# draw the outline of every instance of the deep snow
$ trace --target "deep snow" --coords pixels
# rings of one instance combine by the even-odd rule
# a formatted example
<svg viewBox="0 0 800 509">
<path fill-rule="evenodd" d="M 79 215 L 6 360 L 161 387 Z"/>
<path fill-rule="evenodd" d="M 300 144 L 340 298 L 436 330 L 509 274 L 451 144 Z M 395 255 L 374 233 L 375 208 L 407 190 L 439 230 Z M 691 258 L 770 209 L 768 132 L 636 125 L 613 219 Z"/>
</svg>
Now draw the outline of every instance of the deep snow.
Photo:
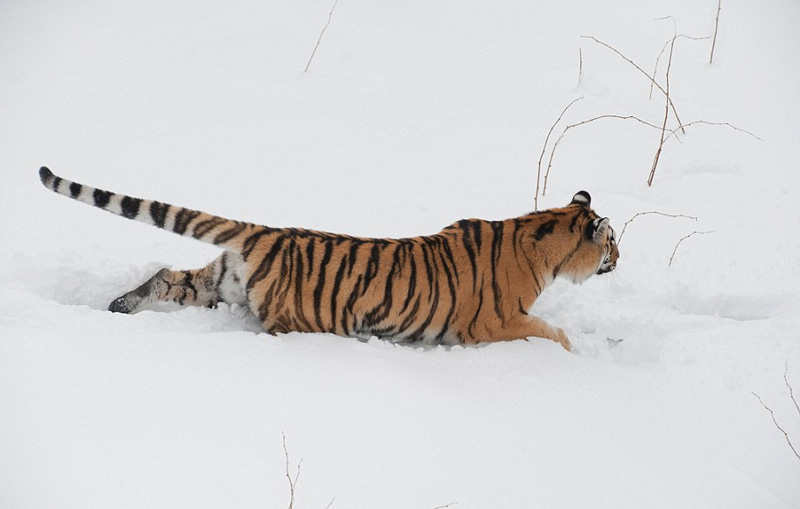
<svg viewBox="0 0 800 509">
<path fill-rule="evenodd" d="M 435 507 L 458 502 L 450 507 L 800 507 L 800 463 L 752 392 L 759 394 L 798 447 L 800 422 L 782 375 L 800 392 L 800 178 L 799 171 L 800 4 L 790 0 L 724 0 L 713 66 L 707 63 L 711 40 L 677 39 L 670 77 L 671 94 L 683 121 L 731 122 L 764 140 L 721 126 L 696 125 L 665 147 L 653 187 L 645 185 L 659 133 L 632 121 L 606 120 L 573 129 L 560 142 L 541 208 L 564 205 L 579 188 L 592 192 L 594 209 L 610 217 L 618 233 L 637 211 L 692 215 L 698 220 L 644 216 L 627 225 L 617 272 L 577 286 L 560 281 L 543 294 L 534 310 L 566 331 L 576 348 L 572 355 L 547 340 L 427 350 L 320 335 L 267 336 L 241 307 L 118 316 L 104 311 L 109 301 L 163 267 L 199 268 L 217 256 L 217 249 L 105 214 L 49 193 L 37 182 L 39 165 L 86 184 L 274 226 L 298 226 L 359 235 L 396 237 L 432 233 L 462 217 L 506 218 L 532 211 L 538 160 L 547 131 L 568 102 L 583 95 L 558 127 L 603 114 L 636 115 L 658 124 L 663 118 L 663 97 L 648 100 L 649 82 L 616 55 L 580 35 L 592 35 L 613 45 L 648 71 L 673 31 L 672 14 L 679 33 L 698 37 L 712 34 L 717 1 L 510 2 L 339 1 L 308 73 L 302 73 L 334 2 L 318 0 L 251 2 L 112 2 L 3 2 L 0 6 L 0 233 L 0 507 L 287 507 L 290 499 L 281 433 L 285 434 L 292 473 L 303 458 L 294 507 Z M 668 266 L 677 241 L 694 231 L 714 231 L 683 240 Z"/>
</svg>

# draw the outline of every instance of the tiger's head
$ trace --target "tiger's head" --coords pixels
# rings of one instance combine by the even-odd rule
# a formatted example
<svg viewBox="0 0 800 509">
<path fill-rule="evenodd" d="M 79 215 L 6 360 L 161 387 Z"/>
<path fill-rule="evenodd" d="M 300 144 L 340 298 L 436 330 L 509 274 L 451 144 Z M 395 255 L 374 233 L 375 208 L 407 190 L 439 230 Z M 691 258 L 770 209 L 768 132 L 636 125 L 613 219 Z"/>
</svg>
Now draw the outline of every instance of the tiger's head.
<svg viewBox="0 0 800 509">
<path fill-rule="evenodd" d="M 620 255 L 617 245 L 615 233 L 608 217 L 600 217 L 590 208 L 591 202 L 591 196 L 585 191 L 578 191 L 567 208 L 575 214 L 574 224 L 582 224 L 581 231 L 583 236 L 576 250 L 572 254 L 561 271 L 561 275 L 580 283 L 595 274 L 605 274 L 615 270 L 618 259 Z"/>
</svg>

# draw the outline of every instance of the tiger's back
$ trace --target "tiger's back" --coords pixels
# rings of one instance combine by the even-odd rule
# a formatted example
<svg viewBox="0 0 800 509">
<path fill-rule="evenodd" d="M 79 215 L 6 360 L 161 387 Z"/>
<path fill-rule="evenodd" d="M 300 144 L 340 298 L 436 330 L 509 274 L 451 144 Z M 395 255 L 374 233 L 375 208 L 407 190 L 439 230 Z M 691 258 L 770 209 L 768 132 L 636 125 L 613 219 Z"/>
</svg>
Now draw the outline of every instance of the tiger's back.
<svg viewBox="0 0 800 509">
<path fill-rule="evenodd" d="M 43 183 L 53 191 L 131 219 L 142 221 L 228 249 L 206 268 L 187 271 L 160 271 L 143 285 L 111 302 L 110 311 L 133 313 L 167 302 L 189 305 L 215 306 L 219 302 L 246 304 L 269 333 L 298 332 L 329 332 L 343 336 L 390 338 L 394 341 L 430 344 L 472 344 L 537 336 L 551 339 L 571 348 L 564 332 L 527 312 L 540 294 L 557 276 L 577 282 L 614 269 L 619 253 L 607 218 L 601 218 L 591 209 L 589 193 L 578 192 L 567 207 L 538 212 L 505 221 L 460 220 L 434 235 L 400 239 L 362 238 L 301 229 L 274 228 L 225 219 L 197 211 L 111 193 L 64 180 L 44 168 L 39 172 Z"/>
</svg>

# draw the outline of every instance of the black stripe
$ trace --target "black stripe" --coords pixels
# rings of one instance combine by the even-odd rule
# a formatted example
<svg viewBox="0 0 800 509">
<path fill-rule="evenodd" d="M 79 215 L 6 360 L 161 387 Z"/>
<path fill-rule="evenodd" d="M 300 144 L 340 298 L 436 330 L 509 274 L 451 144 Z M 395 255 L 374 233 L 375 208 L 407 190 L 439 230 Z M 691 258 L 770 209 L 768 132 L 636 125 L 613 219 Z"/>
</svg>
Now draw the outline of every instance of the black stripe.
<svg viewBox="0 0 800 509">
<path fill-rule="evenodd" d="M 176 214 L 173 227 L 173 231 L 178 234 L 183 235 L 188 227 L 189 223 L 199 216 L 201 212 L 199 212 L 184 208 L 183 208 Z"/>
<path fill-rule="evenodd" d="M 408 279 L 408 289 L 406 298 L 402 307 L 399 313 L 403 313 L 407 308 L 415 292 L 416 286 L 417 271 L 416 267 L 416 263 L 412 252 L 410 256 L 411 273 Z M 411 244 L 406 244 L 406 247 L 411 247 Z"/>
<path fill-rule="evenodd" d="M 422 253 L 425 266 L 427 279 L 429 286 L 428 299 L 431 299 L 433 290 L 435 276 L 429 258 L 426 245 L 422 244 L 418 247 L 420 247 Z"/>
<path fill-rule="evenodd" d="M 257 283 L 266 278 L 270 271 L 273 263 L 284 242 L 285 238 L 284 236 L 279 236 L 274 242 L 270 250 L 261 260 L 259 265 L 247 281 L 246 288 L 249 291 Z"/>
<path fill-rule="evenodd" d="M 400 264 L 400 254 L 401 250 L 399 246 L 395 248 L 393 256 L 393 262 L 387 277 L 384 289 L 384 296 L 381 303 L 365 314 L 365 323 L 369 326 L 376 324 L 386 319 L 390 312 L 393 301 L 393 288 L 394 278 Z"/>
<path fill-rule="evenodd" d="M 214 290 L 218 295 L 221 284 L 225 277 L 228 268 L 227 265 L 227 256 L 228 256 L 227 252 L 224 252 L 220 260 L 220 271 L 214 286 Z"/>
<path fill-rule="evenodd" d="M 479 291 L 479 303 L 476 311 L 468 327 L 468 332 L 472 338 L 475 338 L 474 329 L 479 317 L 482 308 L 483 302 L 483 282 Z"/>
<path fill-rule="evenodd" d="M 398 335 L 403 332 L 410 327 L 415 320 L 416 320 L 421 300 L 421 296 L 417 295 L 415 302 L 411 309 L 408 316 L 404 319 L 397 331 Z"/>
<path fill-rule="evenodd" d="M 113 193 L 105 191 L 99 189 L 95 189 L 93 194 L 94 202 L 94 206 L 101 208 L 105 208 L 109 202 L 111 197 Z M 60 177 L 56 179 L 60 182 Z"/>
<path fill-rule="evenodd" d="M 502 295 L 499 284 L 497 280 L 497 267 L 500 257 L 502 244 L 504 223 L 498 221 L 490 222 L 493 232 L 491 251 L 491 262 L 492 284 L 494 299 L 494 308 L 495 312 L 499 318 L 504 321 L 504 315 L 502 309 Z"/>
<path fill-rule="evenodd" d="M 352 275 L 352 271 L 353 271 L 357 256 L 358 249 L 362 242 L 354 238 L 350 247 L 349 255 L 348 276 Z"/>
<path fill-rule="evenodd" d="M 456 290 L 451 273 L 446 263 L 442 254 L 440 252 L 440 257 L 442 257 L 442 265 L 445 271 L 451 299 L 451 303 L 450 308 L 444 322 L 442 329 L 435 338 L 435 343 L 441 344 L 443 339 L 449 328 L 452 317 L 455 311 L 457 298 L 456 295 Z"/>
<path fill-rule="evenodd" d="M 279 230 L 277 230 L 265 227 L 258 227 L 256 231 L 247 237 L 242 244 L 242 249 L 241 253 L 246 261 L 257 245 L 261 238 Z M 201 222 L 195 227 L 194 232 L 195 238 L 199 238 L 198 231 L 205 222 L 214 221 L 225 222 L 220 218 L 214 218 L 214 219 Z M 217 224 L 214 224 L 213 228 Z"/>
<path fill-rule="evenodd" d="M 481 247 L 482 243 L 482 225 L 485 221 L 478 220 L 472 221 L 471 225 L 473 230 L 473 238 L 476 245 L 476 251 L 480 252 Z"/>
<path fill-rule="evenodd" d="M 332 322 L 332 328 L 335 327 L 335 318 L 337 315 L 336 308 L 337 310 L 337 298 L 341 285 L 347 263 L 347 257 L 343 256 L 338 268 L 336 274 L 332 291 L 330 306 L 330 315 Z"/>
<path fill-rule="evenodd" d="M 321 311 L 321 299 L 326 277 L 326 270 L 327 266 L 330 261 L 333 248 L 333 242 L 326 240 L 324 254 L 318 270 L 319 274 L 319 278 L 313 294 L 314 302 L 314 311 L 317 324 L 320 330 L 325 330 L 322 322 Z"/>
<path fill-rule="evenodd" d="M 308 258 L 308 267 L 306 277 L 307 281 L 311 279 L 313 268 L 314 270 L 314 255 L 316 239 L 315 237 L 311 237 L 306 247 L 306 254 Z"/>
<path fill-rule="evenodd" d="M 439 302 L 439 290 L 438 285 L 436 285 L 434 293 L 433 301 L 428 315 L 424 322 L 413 332 L 408 336 L 408 341 L 417 341 L 421 339 L 428 326 L 429 326 L 433 319 L 437 310 Z"/>
<path fill-rule="evenodd" d="M 294 297 L 295 303 L 295 312 L 299 321 L 302 325 L 304 330 L 309 331 L 311 330 L 311 326 L 306 317 L 303 307 L 302 291 L 304 286 L 302 282 L 303 270 L 303 258 L 302 251 L 294 240 L 291 241 L 291 249 L 296 257 L 296 269 L 288 275 L 290 282 L 294 277 L 295 293 Z"/>
<path fill-rule="evenodd" d="M 234 238 L 243 232 L 246 228 L 248 224 L 241 222 L 235 222 L 235 225 L 231 228 L 225 231 L 219 233 L 212 241 L 216 245 L 223 244 Z"/>
<path fill-rule="evenodd" d="M 453 274 L 457 283 L 460 283 L 460 281 L 456 264 L 452 251 L 450 247 L 449 242 L 447 237 L 441 237 L 440 240 L 444 253 L 446 257 L 453 269 Z M 443 258 L 443 264 L 446 262 Z"/>
<path fill-rule="evenodd" d="M 192 234 L 193 237 L 199 239 L 205 236 L 209 232 L 215 228 L 226 221 L 222 218 L 213 216 L 208 219 L 198 222 L 193 229 Z"/>
<path fill-rule="evenodd" d="M 80 194 L 82 190 L 82 185 L 74 182 L 70 184 L 70 193 L 72 198 L 77 198 Z"/>
<path fill-rule="evenodd" d="M 381 249 L 381 247 L 376 241 L 373 245 L 369 259 L 366 266 L 363 291 L 366 291 L 371 281 L 378 274 Z"/>
<path fill-rule="evenodd" d="M 359 274 L 351 292 L 347 299 L 345 307 L 342 312 L 341 322 L 343 328 L 348 334 L 347 319 L 348 312 L 352 316 L 354 306 L 361 292 L 362 276 L 363 275 Z M 353 323 L 353 329 L 356 329 L 357 324 Z"/>
<path fill-rule="evenodd" d="M 166 218 L 170 205 L 168 204 L 152 201 L 150 207 L 150 214 L 156 226 L 163 228 L 165 224 Z"/>
<path fill-rule="evenodd" d="M 137 216 L 142 200 L 125 196 L 121 202 L 121 207 L 122 215 L 127 218 L 133 219 Z"/>
<path fill-rule="evenodd" d="M 540 225 L 535 232 L 534 237 L 536 241 L 541 241 L 544 237 L 553 233 L 555 225 L 557 224 L 557 220 L 550 220 Z"/>
<path fill-rule="evenodd" d="M 462 241 L 471 265 L 471 267 L 473 278 L 473 292 L 477 283 L 477 264 L 475 251 L 473 248 L 473 240 L 471 232 L 471 226 L 469 221 L 463 220 L 459 222 L 462 230 Z"/>
<path fill-rule="evenodd" d="M 58 192 L 59 190 L 60 185 L 63 180 L 61 177 L 58 177 L 56 176 L 53 182 L 53 186 L 52 186 L 54 191 Z"/>
<path fill-rule="evenodd" d="M 576 227 L 577 222 L 582 215 L 585 215 L 586 211 L 585 209 L 581 208 L 580 210 L 585 214 L 576 213 L 573 217 L 569 227 L 570 231 L 570 232 L 574 232 Z"/>
</svg>

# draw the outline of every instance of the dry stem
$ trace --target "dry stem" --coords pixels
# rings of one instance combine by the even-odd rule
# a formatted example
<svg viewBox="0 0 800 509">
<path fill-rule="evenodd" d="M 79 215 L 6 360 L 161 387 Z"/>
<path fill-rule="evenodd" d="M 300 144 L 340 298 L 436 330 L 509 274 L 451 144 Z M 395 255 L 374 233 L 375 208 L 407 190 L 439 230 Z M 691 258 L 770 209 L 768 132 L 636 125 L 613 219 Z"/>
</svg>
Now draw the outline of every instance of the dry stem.
<svg viewBox="0 0 800 509">
<path fill-rule="evenodd" d="M 748 135 L 754 138 L 759 141 L 763 142 L 764 140 L 758 136 L 749 131 L 737 127 L 729 123 L 725 122 L 712 122 L 701 120 L 696 120 L 683 125 L 670 131 L 670 134 L 665 138 L 665 142 L 674 135 L 677 136 L 677 132 L 679 129 L 689 127 L 693 125 L 699 125 L 697 124 L 716 126 L 726 126 L 734 130 Z"/>
<path fill-rule="evenodd" d="M 654 158 L 651 170 L 647 182 L 651 187 L 660 157 L 665 139 L 666 131 L 666 125 L 668 120 L 671 101 L 669 93 L 670 91 L 670 80 L 669 80 L 673 54 L 674 50 L 674 45 L 677 35 L 674 35 L 671 41 L 670 50 L 667 67 L 665 75 L 666 91 L 665 113 L 661 131 L 660 142 Z"/>
<path fill-rule="evenodd" d="M 715 46 L 718 30 L 719 21 L 719 17 L 721 9 L 721 0 L 718 0 L 718 7 L 715 20 L 715 25 L 710 56 L 709 64 L 713 64 L 713 58 L 714 54 Z"/>
<path fill-rule="evenodd" d="M 322 29 L 317 42 L 305 68 L 304 73 L 308 71 L 315 54 L 325 31 L 329 25 L 331 21 L 332 15 L 339 0 L 335 0 L 332 8 L 329 15 L 327 22 Z"/>
<path fill-rule="evenodd" d="M 627 226 L 631 223 L 638 217 L 646 215 L 658 215 L 673 218 L 684 218 L 691 219 L 697 222 L 698 218 L 697 217 L 680 214 L 672 214 L 664 213 L 656 211 L 651 211 L 647 212 L 641 212 L 637 213 L 624 223 L 622 230 L 617 241 L 618 245 L 620 244 L 626 230 Z"/>
<path fill-rule="evenodd" d="M 659 64 L 662 57 L 667 48 L 671 44 L 671 40 L 665 43 L 662 48 L 656 60 L 653 73 L 652 75 L 655 76 L 657 75 Z M 677 39 L 684 38 L 696 41 L 701 40 L 709 39 L 711 36 L 695 37 L 682 34 L 678 34 Z M 650 91 L 648 99 L 652 99 L 653 83 L 651 80 L 650 87 Z"/>
<path fill-rule="evenodd" d="M 800 407 L 794 397 L 792 388 L 788 381 L 788 376 L 787 378 L 788 370 L 788 359 L 785 364 L 784 380 L 787 387 L 789 391 L 790 397 L 799 415 L 800 415 Z"/>
<path fill-rule="evenodd" d="M 542 196 L 546 196 L 546 189 L 555 151 L 568 130 L 599 120 L 606 119 L 633 120 L 653 128 L 660 130 L 662 128 L 658 126 L 631 115 L 624 116 L 611 114 L 605 114 L 566 126 L 552 147 L 544 178 L 542 192 Z M 537 172 L 537 196 L 538 194 L 538 178 L 539 174 Z M 540 161 L 539 172 L 541 168 L 541 156 Z"/>
<path fill-rule="evenodd" d="M 289 456 L 288 451 L 286 445 L 286 438 L 284 433 L 282 431 L 283 443 L 283 447 L 285 455 L 286 476 L 288 480 L 290 489 L 290 499 L 288 509 L 293 509 L 295 490 L 298 480 L 300 474 L 300 470 L 302 463 L 302 457 L 298 463 L 296 475 L 295 475 L 294 479 L 291 477 L 289 467 Z"/>
<path fill-rule="evenodd" d="M 579 47 L 579 70 L 578 85 L 580 85 L 582 78 L 583 61 L 582 54 L 582 48 Z"/>
<path fill-rule="evenodd" d="M 582 36 L 580 37 L 590 39 L 614 52 L 624 60 L 630 64 L 650 80 L 652 84 L 656 86 L 667 98 L 669 105 L 672 109 L 679 126 L 682 125 L 678 114 L 674 105 L 665 89 L 656 81 L 654 77 L 650 75 L 638 65 L 615 48 L 606 43 L 599 40 L 593 36 Z"/>
<path fill-rule="evenodd" d="M 788 434 L 778 423 L 775 417 L 773 410 L 764 403 L 759 395 L 754 392 L 752 393 L 759 401 L 764 408 L 770 413 L 772 420 L 774 424 L 777 428 L 784 436 L 789 446 L 795 455 L 800 459 L 800 455 L 794 447 L 790 439 Z"/>
<path fill-rule="evenodd" d="M 706 234 L 715 232 L 711 230 L 712 231 L 695 231 L 686 236 L 682 238 L 677 242 L 670 258 L 668 266 L 671 266 L 673 259 L 680 244 L 685 240 L 697 234 Z"/>
<path fill-rule="evenodd" d="M 550 129 L 547 135 L 538 161 L 537 170 L 535 201 L 535 205 L 534 210 L 538 210 L 538 199 L 540 186 L 541 170 L 541 164 L 546 150 L 547 144 L 552 133 L 557 124 L 559 123 L 566 112 L 572 105 L 583 98 L 582 96 L 573 100 L 566 106 Z"/>
</svg>

